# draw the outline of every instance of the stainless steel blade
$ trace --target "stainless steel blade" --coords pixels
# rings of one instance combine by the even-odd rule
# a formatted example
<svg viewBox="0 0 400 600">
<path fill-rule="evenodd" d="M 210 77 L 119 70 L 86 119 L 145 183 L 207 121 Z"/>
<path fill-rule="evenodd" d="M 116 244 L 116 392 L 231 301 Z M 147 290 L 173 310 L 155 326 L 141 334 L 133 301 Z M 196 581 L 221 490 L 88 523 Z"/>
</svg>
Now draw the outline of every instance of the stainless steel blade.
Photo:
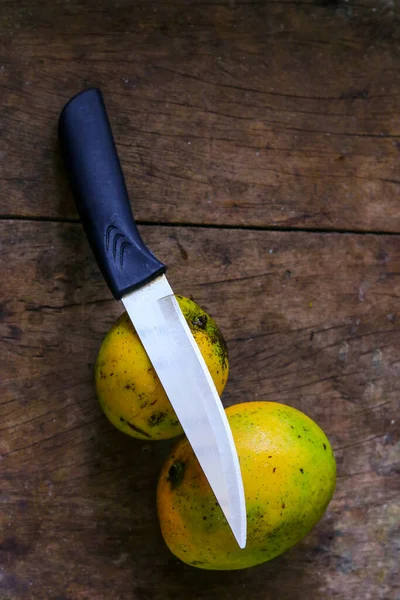
<svg viewBox="0 0 400 600">
<path fill-rule="evenodd" d="M 239 462 L 230 426 L 217 391 L 205 362 L 194 339 L 166 277 L 162 275 L 145 286 L 126 295 L 122 299 L 124 305 L 171 403 L 240 547 L 245 548 L 247 522 L 244 491 Z"/>
</svg>

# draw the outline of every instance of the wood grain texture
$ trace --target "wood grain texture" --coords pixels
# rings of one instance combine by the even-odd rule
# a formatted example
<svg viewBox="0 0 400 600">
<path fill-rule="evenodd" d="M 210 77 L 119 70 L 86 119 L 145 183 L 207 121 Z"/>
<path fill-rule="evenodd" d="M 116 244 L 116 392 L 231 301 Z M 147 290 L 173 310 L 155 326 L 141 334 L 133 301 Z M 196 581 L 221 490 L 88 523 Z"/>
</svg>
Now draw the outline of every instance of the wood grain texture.
<svg viewBox="0 0 400 600">
<path fill-rule="evenodd" d="M 303 542 L 278 559 L 256 568 L 232 573 L 204 572 L 184 566 L 168 552 L 161 537 L 155 511 L 155 485 L 170 443 L 143 444 L 113 429 L 97 406 L 93 383 L 93 365 L 102 337 L 122 308 L 110 298 L 78 223 L 0 222 L 0 268 L 7 276 L 0 279 L 1 425 L 0 600 L 56 599 L 61 600 L 209 600 L 234 598 L 238 600 L 364 599 L 395 600 L 399 597 L 398 552 L 400 506 L 399 463 L 399 346 L 400 246 L 398 236 L 256 231 L 148 226 L 140 228 L 143 237 L 156 254 L 170 264 L 169 278 L 176 292 L 191 296 L 214 316 L 227 338 L 232 372 L 223 399 L 226 405 L 258 398 L 285 402 L 304 411 L 321 425 L 334 445 L 338 466 L 338 489 L 324 518 Z"/>
<path fill-rule="evenodd" d="M 73 201 L 65 202 L 66 184 L 57 153 L 56 124 L 62 106 L 71 96 L 89 85 L 103 89 L 137 218 L 143 222 L 186 224 L 252 225 L 273 228 L 305 228 L 400 232 L 398 163 L 400 146 L 399 113 L 400 84 L 399 7 L 397 2 L 366 0 L 363 4 L 345 0 L 320 1 L 167 1 L 97 0 L 58 2 L 47 0 L 2 0 L 0 10 L 0 181 L 2 189 L 1 215 L 10 215 L 75 219 Z"/>
</svg>

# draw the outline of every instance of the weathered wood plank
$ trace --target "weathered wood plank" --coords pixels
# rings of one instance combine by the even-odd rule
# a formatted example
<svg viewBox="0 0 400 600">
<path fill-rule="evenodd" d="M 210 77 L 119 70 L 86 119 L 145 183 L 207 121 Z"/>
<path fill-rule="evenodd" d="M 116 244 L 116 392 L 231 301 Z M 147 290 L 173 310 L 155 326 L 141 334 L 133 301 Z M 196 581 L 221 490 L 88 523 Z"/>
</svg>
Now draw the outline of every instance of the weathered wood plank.
<svg viewBox="0 0 400 600">
<path fill-rule="evenodd" d="M 399 593 L 397 542 L 399 515 L 399 349 L 400 244 L 396 236 L 314 234 L 144 226 L 141 233 L 155 253 L 170 265 L 169 278 L 177 292 L 192 296 L 216 318 L 226 336 L 230 354 L 231 374 L 223 401 L 228 404 L 262 398 L 288 403 L 306 412 L 322 426 L 334 445 L 338 463 L 338 488 L 325 518 L 299 546 L 272 562 L 247 571 L 231 573 L 205 573 L 182 565 L 170 555 L 160 536 L 155 510 L 155 484 L 169 443 L 144 444 L 115 431 L 98 409 L 93 386 L 93 363 L 102 337 L 121 308 L 110 297 L 94 262 L 79 224 L 6 222 L 0 224 L 1 311 L 0 338 L 1 358 L 0 461 L 1 485 L 0 600 L 56 599 L 75 600 L 106 598 L 110 600 L 223 599 L 282 600 L 339 598 L 395 600 Z"/>
<path fill-rule="evenodd" d="M 62 105 L 85 86 L 99 86 L 104 90 L 137 218 L 146 222 L 249 225 L 290 228 L 322 228 L 334 230 L 400 231 L 398 160 L 400 146 L 399 113 L 400 81 L 397 75 L 400 65 L 397 6 L 368 0 L 364 4 L 349 2 L 165 2 L 92 0 L 63 3 L 2 0 L 0 10 L 0 94 L 2 215 L 43 216 L 57 218 L 76 218 L 73 202 L 64 200 L 66 186 L 57 151 L 56 124 Z"/>
</svg>

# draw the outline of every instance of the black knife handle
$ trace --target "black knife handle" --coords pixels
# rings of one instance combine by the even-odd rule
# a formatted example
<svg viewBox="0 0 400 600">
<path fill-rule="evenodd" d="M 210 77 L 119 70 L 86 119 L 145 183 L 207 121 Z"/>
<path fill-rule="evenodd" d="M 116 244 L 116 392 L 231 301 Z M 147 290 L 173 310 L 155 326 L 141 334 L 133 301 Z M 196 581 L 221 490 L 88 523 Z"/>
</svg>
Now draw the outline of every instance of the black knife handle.
<svg viewBox="0 0 400 600">
<path fill-rule="evenodd" d="M 74 96 L 65 106 L 60 116 L 58 130 L 62 155 L 72 191 L 81 220 L 91 247 L 105 280 L 114 296 L 119 299 L 128 292 L 142 285 L 166 271 L 166 267 L 153 254 L 142 241 L 134 219 L 122 170 L 102 95 L 99 89 L 90 88 Z"/>
</svg>

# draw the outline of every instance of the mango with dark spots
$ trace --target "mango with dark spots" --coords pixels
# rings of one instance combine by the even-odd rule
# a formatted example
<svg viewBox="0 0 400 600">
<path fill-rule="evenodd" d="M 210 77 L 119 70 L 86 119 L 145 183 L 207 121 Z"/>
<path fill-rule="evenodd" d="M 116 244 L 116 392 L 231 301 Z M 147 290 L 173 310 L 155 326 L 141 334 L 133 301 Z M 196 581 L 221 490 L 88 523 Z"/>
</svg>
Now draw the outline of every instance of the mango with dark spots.
<svg viewBox="0 0 400 600">
<path fill-rule="evenodd" d="M 133 437 L 149 440 L 169 439 L 182 434 L 183 430 L 154 369 L 126 312 L 124 312 L 114 323 L 103 341 L 99 351 L 95 367 L 95 377 L 96 391 L 100 404 L 110 421 L 120 430 Z M 221 332 L 212 318 L 193 301 L 181 296 L 176 296 L 181 309 L 206 363 L 218 392 L 221 395 L 225 387 L 229 370 L 227 347 Z"/>
<path fill-rule="evenodd" d="M 220 507 L 186 438 L 180 439 L 172 450 L 164 465 L 158 482 L 157 507 L 163 537 L 171 552 L 185 563 L 204 569 L 217 570 L 231 570 L 247 568 L 268 561 L 281 554 L 304 538 L 323 516 L 335 490 L 336 476 L 336 463 L 330 443 L 322 429 L 310 418 L 296 409 L 277 403 L 263 401 L 238 404 L 230 407 L 226 411 L 239 457 L 245 491 L 247 518 L 247 545 L 241 550 L 236 542 Z"/>
</svg>

